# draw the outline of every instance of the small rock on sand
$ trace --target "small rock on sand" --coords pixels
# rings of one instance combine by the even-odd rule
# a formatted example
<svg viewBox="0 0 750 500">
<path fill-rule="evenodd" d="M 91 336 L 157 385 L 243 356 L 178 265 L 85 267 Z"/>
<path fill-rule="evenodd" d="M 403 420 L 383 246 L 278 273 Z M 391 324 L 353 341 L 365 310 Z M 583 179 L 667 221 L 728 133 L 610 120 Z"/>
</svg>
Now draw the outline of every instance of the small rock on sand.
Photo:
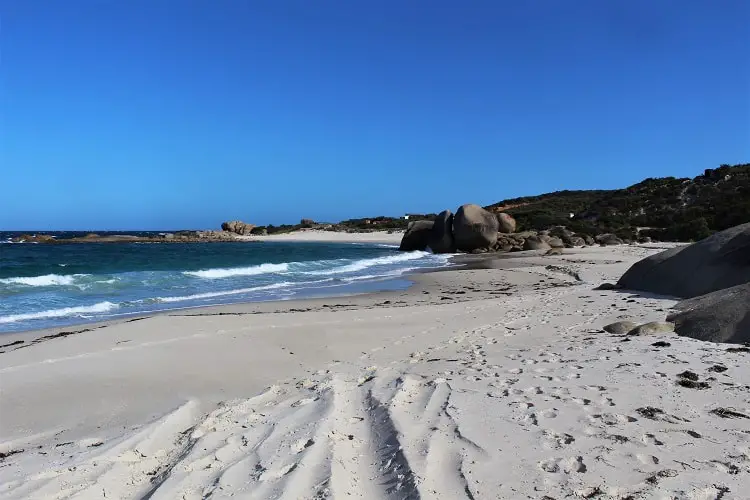
<svg viewBox="0 0 750 500">
<path fill-rule="evenodd" d="M 674 324 L 666 322 L 650 322 L 638 326 L 629 331 L 627 335 L 642 336 L 653 335 L 670 333 L 674 333 Z"/>
<path fill-rule="evenodd" d="M 629 333 L 638 326 L 635 322 L 629 321 L 620 321 L 613 323 L 609 324 L 603 327 L 603 331 L 613 334 L 620 335 L 624 335 Z"/>
</svg>

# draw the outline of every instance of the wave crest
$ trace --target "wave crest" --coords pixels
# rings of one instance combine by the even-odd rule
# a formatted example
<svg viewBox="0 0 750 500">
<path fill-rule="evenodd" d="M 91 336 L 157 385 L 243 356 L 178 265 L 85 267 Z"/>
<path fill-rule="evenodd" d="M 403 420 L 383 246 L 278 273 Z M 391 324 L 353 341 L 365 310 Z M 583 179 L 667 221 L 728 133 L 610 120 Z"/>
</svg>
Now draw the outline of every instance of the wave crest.
<svg viewBox="0 0 750 500">
<path fill-rule="evenodd" d="M 88 274 L 60 275 L 54 274 L 30 277 L 13 277 L 0 279 L 0 283 L 11 285 L 22 285 L 34 287 L 59 286 L 67 286 L 72 285 L 77 278 L 89 276 Z"/>
<path fill-rule="evenodd" d="M 119 307 L 119 305 L 106 301 L 89 306 L 72 307 L 55 309 L 32 313 L 28 313 L 5 316 L 0 316 L 0 324 L 39 319 L 58 318 L 72 316 L 77 316 L 94 313 L 101 313 L 108 312 Z"/>
<path fill-rule="evenodd" d="M 410 252 L 406 253 L 373 258 L 357 260 L 347 265 L 331 269 L 311 271 L 304 272 L 301 274 L 314 275 L 325 275 L 351 273 L 363 270 L 371 267 L 388 265 L 419 259 L 433 255 L 427 252 Z"/>
<path fill-rule="evenodd" d="M 289 267 L 288 263 L 283 263 L 279 264 L 262 264 L 254 266 L 234 268 L 221 268 L 193 271 L 185 271 L 181 274 L 206 279 L 218 279 L 237 276 L 250 276 L 262 274 L 286 272 Z"/>
<path fill-rule="evenodd" d="M 268 290 L 283 288 L 294 285 L 292 282 L 283 282 L 265 286 L 263 286 L 230 290 L 226 291 L 208 292 L 184 296 L 155 297 L 154 302 L 168 303 L 202 299 L 241 294 L 257 291 Z"/>
</svg>

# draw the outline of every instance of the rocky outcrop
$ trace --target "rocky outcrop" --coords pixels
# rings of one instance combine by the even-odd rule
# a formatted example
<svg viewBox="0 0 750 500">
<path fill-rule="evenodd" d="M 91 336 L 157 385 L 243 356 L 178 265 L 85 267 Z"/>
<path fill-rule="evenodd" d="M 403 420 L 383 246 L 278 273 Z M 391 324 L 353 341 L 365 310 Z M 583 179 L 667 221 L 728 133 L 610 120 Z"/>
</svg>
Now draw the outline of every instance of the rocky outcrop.
<svg viewBox="0 0 750 500">
<path fill-rule="evenodd" d="M 404 251 L 425 251 L 429 245 L 429 242 L 432 234 L 432 230 L 434 225 L 433 221 L 419 220 L 421 221 L 414 221 L 409 223 L 406 232 L 402 238 L 399 250 Z"/>
<path fill-rule="evenodd" d="M 495 214 L 498 221 L 498 232 L 507 234 L 511 233 L 515 233 L 517 227 L 516 220 L 512 216 L 504 212 L 500 212 Z"/>
<path fill-rule="evenodd" d="M 610 233 L 600 234 L 600 235 L 596 236 L 595 241 L 602 246 L 620 245 L 623 244 L 623 241 L 615 235 Z"/>
<path fill-rule="evenodd" d="M 453 224 L 453 234 L 456 247 L 459 250 L 469 252 L 479 249 L 489 249 L 493 247 L 497 241 L 498 227 L 498 222 L 495 215 L 474 204 L 467 204 L 460 207 L 454 217 Z"/>
<path fill-rule="evenodd" d="M 55 237 L 51 235 L 41 234 L 29 235 L 31 234 L 24 234 L 17 237 L 11 238 L 10 242 L 17 243 L 51 243 L 55 242 Z"/>
<path fill-rule="evenodd" d="M 687 298 L 695 297 L 723 289 L 750 282 L 750 222 L 717 233 L 694 244 L 674 248 L 646 258 L 633 265 L 617 282 L 622 288 Z"/>
<path fill-rule="evenodd" d="M 670 315 L 667 320 L 675 324 L 675 330 L 678 335 L 705 341 L 743 344 L 750 341 L 750 282 L 740 285 L 723 289 L 679 302 L 674 308 L 678 311 Z"/>
<path fill-rule="evenodd" d="M 221 226 L 222 230 L 225 231 L 240 235 L 250 235 L 252 230 L 256 226 L 240 221 L 237 220 L 233 221 L 223 222 Z"/>
<path fill-rule="evenodd" d="M 450 210 L 446 210 L 437 215 L 435 220 L 428 241 L 429 248 L 436 254 L 449 253 L 454 253 L 456 249 L 452 229 L 454 216 Z"/>
</svg>

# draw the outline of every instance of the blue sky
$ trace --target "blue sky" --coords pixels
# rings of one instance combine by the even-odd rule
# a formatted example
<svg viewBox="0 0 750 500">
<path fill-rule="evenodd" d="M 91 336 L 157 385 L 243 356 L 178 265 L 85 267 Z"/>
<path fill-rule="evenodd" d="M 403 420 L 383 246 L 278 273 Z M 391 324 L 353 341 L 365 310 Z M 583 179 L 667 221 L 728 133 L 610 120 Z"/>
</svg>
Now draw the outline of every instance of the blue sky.
<svg viewBox="0 0 750 500">
<path fill-rule="evenodd" d="M 240 218 L 258 224 L 295 222 L 304 217 L 326 220 L 414 212 L 435 212 L 469 202 L 488 204 L 505 198 L 564 189 L 617 188 L 654 176 L 693 176 L 720 164 L 750 161 L 750 2 L 743 0 L 610 0 L 481 1 L 183 0 L 1 0 L 0 5 L 0 175 L 0 229 L 162 229 L 217 226 L 222 220 Z"/>
</svg>

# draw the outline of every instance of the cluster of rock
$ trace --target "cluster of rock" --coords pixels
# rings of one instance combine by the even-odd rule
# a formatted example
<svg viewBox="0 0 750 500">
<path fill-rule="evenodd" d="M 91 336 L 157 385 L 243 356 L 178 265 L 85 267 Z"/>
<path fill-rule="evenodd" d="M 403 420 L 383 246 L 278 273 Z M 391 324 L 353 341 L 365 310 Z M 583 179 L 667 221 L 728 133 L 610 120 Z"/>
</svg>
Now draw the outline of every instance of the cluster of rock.
<svg viewBox="0 0 750 500">
<path fill-rule="evenodd" d="M 250 235 L 252 231 L 256 226 L 255 225 L 246 223 L 238 220 L 230 221 L 221 223 L 221 227 L 223 231 L 232 233 L 243 236 Z"/>
<path fill-rule="evenodd" d="M 617 286 L 621 288 L 685 298 L 674 307 L 676 311 L 666 319 L 674 324 L 676 334 L 713 342 L 743 343 L 750 342 L 750 222 L 717 233 L 705 239 L 690 245 L 674 248 L 646 258 L 633 265 L 619 280 Z"/>
<path fill-rule="evenodd" d="M 578 235 L 563 226 L 557 226 L 548 230 L 516 232 L 517 227 L 515 219 L 511 215 L 501 212 L 490 212 L 472 203 L 460 207 L 454 216 L 450 210 L 441 211 L 434 221 L 422 220 L 410 222 L 401 242 L 400 250 L 404 251 L 431 250 L 435 253 L 450 253 L 461 252 L 474 253 L 497 252 L 510 252 L 528 250 L 549 250 L 553 248 L 570 248 L 596 244 L 605 245 L 624 244 L 623 240 L 612 234 L 603 234 L 593 238 L 587 235 Z"/>
<path fill-rule="evenodd" d="M 55 237 L 51 235 L 43 234 L 23 234 L 16 237 L 11 238 L 10 241 L 14 243 L 51 243 L 55 242 Z"/>
</svg>

